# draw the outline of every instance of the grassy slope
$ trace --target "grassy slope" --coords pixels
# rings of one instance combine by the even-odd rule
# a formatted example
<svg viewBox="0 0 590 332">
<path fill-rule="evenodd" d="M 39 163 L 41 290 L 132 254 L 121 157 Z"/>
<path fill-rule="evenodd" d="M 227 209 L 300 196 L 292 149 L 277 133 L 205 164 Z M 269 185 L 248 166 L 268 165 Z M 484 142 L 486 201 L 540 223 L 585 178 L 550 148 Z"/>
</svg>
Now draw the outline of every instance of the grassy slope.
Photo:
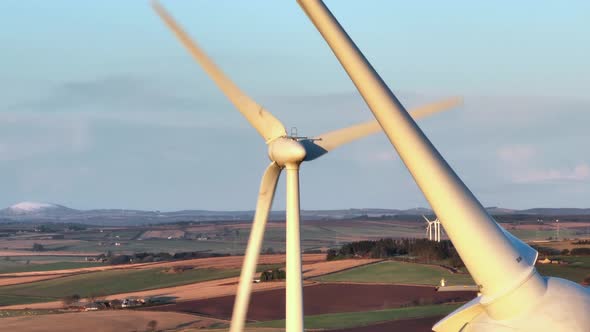
<svg viewBox="0 0 590 332">
<path fill-rule="evenodd" d="M 380 322 L 401 319 L 427 317 L 448 314 L 460 306 L 458 305 L 433 305 L 429 306 L 425 306 L 402 308 L 363 312 L 340 313 L 309 316 L 305 316 L 305 327 L 309 329 L 328 329 L 347 328 L 374 324 Z M 271 321 L 251 324 L 248 326 L 257 327 L 281 327 L 285 326 L 285 320 Z"/>
<path fill-rule="evenodd" d="M 391 261 L 387 261 L 379 263 L 363 266 L 349 270 L 316 278 L 321 281 L 334 282 L 344 282 L 385 283 L 401 283 L 414 284 L 439 285 L 441 278 L 445 278 L 448 285 L 470 285 L 474 283 L 469 275 L 461 274 L 453 274 L 446 270 L 435 266 Z"/>
<path fill-rule="evenodd" d="M 377 283 L 403 283 L 416 284 L 439 285 L 440 279 L 444 277 L 448 285 L 458 285 L 473 284 L 471 276 L 462 274 L 452 274 L 445 270 L 432 266 L 391 261 L 387 261 L 381 263 L 364 266 L 341 272 L 317 278 L 317 280 L 331 282 L 354 282 Z M 571 280 L 575 282 L 580 282 L 586 277 L 590 276 L 590 256 L 562 256 L 563 260 L 571 264 L 565 265 L 546 265 L 538 264 L 537 268 L 540 273 L 545 276 L 551 276 L 563 278 Z"/>
</svg>

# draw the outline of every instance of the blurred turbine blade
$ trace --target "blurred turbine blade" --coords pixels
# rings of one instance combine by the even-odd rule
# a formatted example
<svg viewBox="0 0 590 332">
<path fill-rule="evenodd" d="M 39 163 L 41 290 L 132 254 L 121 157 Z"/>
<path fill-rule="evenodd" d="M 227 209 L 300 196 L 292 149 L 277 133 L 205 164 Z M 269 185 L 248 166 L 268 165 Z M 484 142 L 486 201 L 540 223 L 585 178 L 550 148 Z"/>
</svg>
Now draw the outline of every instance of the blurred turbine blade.
<svg viewBox="0 0 590 332">
<path fill-rule="evenodd" d="M 273 161 L 267 168 L 263 176 L 261 181 L 255 215 L 244 259 L 234 305 L 230 329 L 231 332 L 242 332 L 245 324 L 253 282 L 253 278 L 255 273 L 263 241 L 265 229 L 268 217 L 272 204 L 278 180 L 282 169 Z"/>
<path fill-rule="evenodd" d="M 286 131 L 282 123 L 269 112 L 239 89 L 240 88 L 226 76 L 197 44 L 189 36 L 175 21 L 172 17 L 157 1 L 153 1 L 152 5 L 155 11 L 176 36 L 229 100 L 267 142 L 278 137 L 286 136 Z"/>
<path fill-rule="evenodd" d="M 381 127 L 376 120 L 372 120 L 341 129 L 322 134 L 318 136 L 312 142 L 320 148 L 316 148 L 319 153 L 309 153 L 305 161 L 313 160 L 330 151 L 343 145 L 375 133 L 382 131 Z M 436 113 L 448 110 L 461 104 L 463 99 L 459 97 L 454 97 L 439 102 L 428 104 L 410 111 L 410 115 L 416 120 L 429 116 Z"/>
<path fill-rule="evenodd" d="M 445 228 L 446 232 L 480 290 L 484 302 L 489 302 L 507 294 L 526 281 L 531 289 L 544 290 L 545 283 L 534 267 L 537 255 L 536 250 L 516 238 L 510 238 L 487 212 L 483 206 L 461 180 L 410 116 L 395 95 L 378 74 L 329 10 L 321 0 L 297 0 L 302 8 L 328 44 L 364 99 L 390 141 Z"/>
</svg>

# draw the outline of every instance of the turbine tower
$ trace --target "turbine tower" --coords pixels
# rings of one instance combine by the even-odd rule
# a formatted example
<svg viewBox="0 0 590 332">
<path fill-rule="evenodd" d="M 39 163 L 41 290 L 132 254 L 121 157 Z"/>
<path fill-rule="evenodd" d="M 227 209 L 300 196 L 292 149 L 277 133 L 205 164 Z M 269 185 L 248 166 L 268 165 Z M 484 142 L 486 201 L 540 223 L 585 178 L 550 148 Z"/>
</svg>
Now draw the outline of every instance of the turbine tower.
<svg viewBox="0 0 590 332">
<path fill-rule="evenodd" d="M 241 332 L 244 327 L 252 286 L 252 279 L 255 273 L 260 252 L 267 220 L 281 170 L 286 169 L 286 292 L 286 332 L 303 332 L 303 309 L 301 248 L 300 233 L 299 171 L 301 162 L 314 160 L 339 146 L 382 130 L 379 124 L 374 120 L 326 133 L 313 138 L 288 136 L 284 126 L 279 120 L 239 89 L 215 64 L 207 55 L 157 2 L 153 0 L 152 5 L 157 13 L 225 95 L 262 137 L 268 146 L 268 156 L 271 162 L 264 173 L 261 181 L 254 219 L 242 268 L 231 321 L 230 332 Z M 424 106 L 412 112 L 412 116 L 419 118 L 456 106 L 461 102 L 459 98 L 452 98 L 440 102 Z"/>
<path fill-rule="evenodd" d="M 328 44 L 362 96 L 445 228 L 447 235 L 454 245 L 482 294 L 438 322 L 432 329 L 438 332 L 509 331 L 571 331 L 587 331 L 590 324 L 590 290 L 568 280 L 541 276 L 534 267 L 538 252 L 500 227 L 460 179 L 412 119 L 393 93 L 377 73 L 321 0 L 297 0 L 300 5 Z"/>
</svg>

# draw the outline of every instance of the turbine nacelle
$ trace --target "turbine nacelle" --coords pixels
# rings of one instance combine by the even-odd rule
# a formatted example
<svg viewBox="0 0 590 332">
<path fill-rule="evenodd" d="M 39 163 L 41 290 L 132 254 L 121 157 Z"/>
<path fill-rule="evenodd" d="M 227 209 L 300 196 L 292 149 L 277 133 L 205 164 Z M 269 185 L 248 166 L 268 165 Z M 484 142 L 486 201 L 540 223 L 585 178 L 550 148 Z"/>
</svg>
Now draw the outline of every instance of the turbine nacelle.
<svg viewBox="0 0 590 332">
<path fill-rule="evenodd" d="M 280 137 L 268 143 L 268 155 L 271 160 L 275 162 L 282 167 L 289 165 L 297 165 L 301 163 L 305 158 L 307 154 L 305 147 L 296 139 L 292 137 Z"/>
</svg>

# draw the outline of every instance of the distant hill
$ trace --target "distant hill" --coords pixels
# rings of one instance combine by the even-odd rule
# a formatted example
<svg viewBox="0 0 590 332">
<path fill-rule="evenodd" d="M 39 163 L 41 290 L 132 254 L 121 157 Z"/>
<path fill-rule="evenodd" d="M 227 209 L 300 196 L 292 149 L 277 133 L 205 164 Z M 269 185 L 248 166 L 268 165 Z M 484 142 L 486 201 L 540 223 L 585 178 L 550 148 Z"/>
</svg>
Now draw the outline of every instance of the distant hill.
<svg viewBox="0 0 590 332">
<path fill-rule="evenodd" d="M 185 210 L 168 212 L 116 209 L 77 210 L 59 204 L 36 202 L 21 202 L 0 210 L 0 222 L 70 222 L 101 225 L 132 225 L 155 224 L 179 222 L 220 221 L 251 221 L 254 215 L 254 211 L 227 211 Z M 409 209 L 354 208 L 350 209 L 320 210 L 301 210 L 303 220 L 329 220 L 371 218 L 384 218 L 408 216 L 433 215 L 433 211 L 427 208 L 420 207 Z M 486 207 L 490 214 L 510 220 L 518 219 L 518 215 L 535 216 L 581 216 L 590 215 L 590 209 L 564 208 L 538 208 L 522 210 L 509 209 L 497 207 Z M 271 211 L 270 220 L 284 220 L 285 211 Z"/>
<path fill-rule="evenodd" d="M 519 212 L 523 214 L 548 215 L 554 216 L 581 215 L 590 215 L 590 208 L 584 208 L 586 209 L 578 208 L 535 208 L 519 211 Z"/>
<path fill-rule="evenodd" d="M 78 212 L 77 210 L 71 209 L 61 205 L 50 203 L 34 202 L 30 202 L 21 202 L 8 207 L 4 209 L 0 210 L 0 216 L 26 216 L 30 217 L 37 216 L 62 216 L 72 214 Z"/>
</svg>

